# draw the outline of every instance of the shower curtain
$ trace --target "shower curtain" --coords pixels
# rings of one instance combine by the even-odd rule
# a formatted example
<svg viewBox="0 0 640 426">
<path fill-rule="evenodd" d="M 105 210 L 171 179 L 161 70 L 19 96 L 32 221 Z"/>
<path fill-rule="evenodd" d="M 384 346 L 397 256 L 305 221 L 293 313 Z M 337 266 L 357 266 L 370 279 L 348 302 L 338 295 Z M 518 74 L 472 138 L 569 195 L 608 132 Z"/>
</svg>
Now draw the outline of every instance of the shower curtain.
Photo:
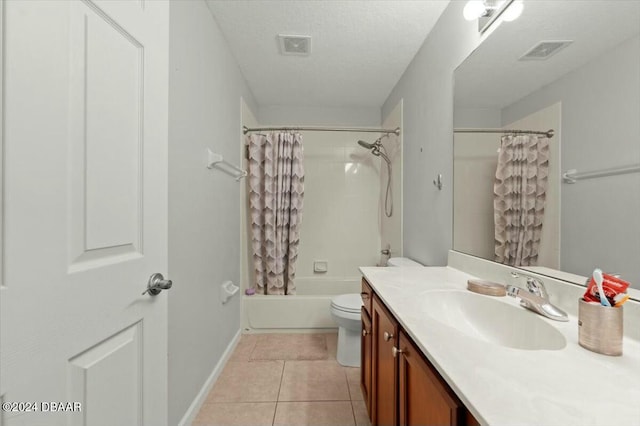
<svg viewBox="0 0 640 426">
<path fill-rule="evenodd" d="M 295 295 L 295 264 L 298 254 L 299 234 L 302 217 L 304 186 L 304 176 L 302 138 L 299 133 L 283 132 L 284 133 L 253 134 L 248 137 L 249 155 L 249 205 L 251 224 L 252 247 L 256 292 L 272 295 Z"/>
<path fill-rule="evenodd" d="M 513 266 L 536 266 L 543 223 L 544 210 L 548 180 L 549 156 L 549 140 L 545 137 L 534 135 L 508 135 L 502 136 L 494 185 L 495 258 L 497 262 Z"/>
</svg>

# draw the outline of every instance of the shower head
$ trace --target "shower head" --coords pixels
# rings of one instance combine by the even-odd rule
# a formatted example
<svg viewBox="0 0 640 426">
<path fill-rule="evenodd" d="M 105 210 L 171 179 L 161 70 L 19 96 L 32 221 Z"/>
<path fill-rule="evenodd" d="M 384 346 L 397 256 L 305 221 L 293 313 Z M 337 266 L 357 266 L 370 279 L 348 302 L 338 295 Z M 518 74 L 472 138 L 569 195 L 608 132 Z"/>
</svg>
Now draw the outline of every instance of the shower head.
<svg viewBox="0 0 640 426">
<path fill-rule="evenodd" d="M 367 149 L 371 149 L 375 147 L 375 143 L 369 143 L 359 139 L 357 143 L 361 146 Z"/>
<path fill-rule="evenodd" d="M 358 140 L 358 144 L 366 149 L 370 149 L 372 154 L 375 156 L 380 156 L 384 159 L 387 164 L 390 164 L 390 160 L 387 155 L 381 151 L 381 148 L 384 149 L 384 147 L 381 143 L 381 137 L 373 143 L 369 143 L 362 140 Z"/>
<path fill-rule="evenodd" d="M 375 156 L 380 157 L 384 160 L 387 166 L 387 185 L 385 195 L 384 212 L 387 217 L 391 217 L 393 212 L 393 201 L 391 185 L 392 167 L 390 158 L 388 157 L 386 149 L 382 143 L 382 138 L 389 135 L 379 137 L 374 143 L 369 143 L 362 140 L 357 141 L 358 144 L 366 149 L 370 150 L 371 154 Z"/>
</svg>

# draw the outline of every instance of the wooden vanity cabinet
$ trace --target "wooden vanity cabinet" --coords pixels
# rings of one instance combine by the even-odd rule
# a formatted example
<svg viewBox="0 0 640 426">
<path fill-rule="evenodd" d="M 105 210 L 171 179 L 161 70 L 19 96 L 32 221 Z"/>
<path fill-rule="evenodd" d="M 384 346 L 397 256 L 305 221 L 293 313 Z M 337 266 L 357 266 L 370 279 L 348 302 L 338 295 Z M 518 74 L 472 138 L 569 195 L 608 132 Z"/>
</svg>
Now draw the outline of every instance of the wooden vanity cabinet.
<svg viewBox="0 0 640 426">
<path fill-rule="evenodd" d="M 367 281 L 362 277 L 361 286 L 361 296 L 364 308 L 369 317 L 371 316 L 372 305 L 373 295 L 373 291 L 371 287 Z"/>
<path fill-rule="evenodd" d="M 361 388 L 365 404 L 367 408 L 369 418 L 370 420 L 372 415 L 371 408 L 371 395 L 372 373 L 372 328 L 371 317 L 372 289 L 363 277 L 361 294 L 363 302 L 361 310 L 362 331 L 361 344 Z"/>
<path fill-rule="evenodd" d="M 422 353 L 404 333 L 400 330 L 399 343 L 400 352 L 398 358 L 399 395 L 398 410 L 400 425 L 457 425 L 466 423 L 464 408 L 458 399 L 449 389 L 448 385 L 442 381 L 439 375 L 424 357 Z"/>
<path fill-rule="evenodd" d="M 371 366 L 372 356 L 371 352 L 372 348 L 371 342 L 372 340 L 372 328 L 371 321 L 369 316 L 363 307 L 361 312 L 362 322 L 361 353 L 361 388 L 369 416 L 371 419 L 371 407 L 370 400 L 371 396 L 372 370 Z"/>
<path fill-rule="evenodd" d="M 378 298 L 374 294 L 372 308 L 372 359 L 371 364 L 372 368 L 371 401 L 371 421 L 373 425 L 382 426 L 392 426 L 397 424 L 397 363 L 392 349 L 397 346 L 398 337 L 398 323 Z"/>
<path fill-rule="evenodd" d="M 480 424 L 468 411 L 415 344 L 401 328 L 394 317 L 363 278 L 363 295 L 368 288 L 368 300 L 372 302 L 368 309 L 366 302 L 362 309 L 362 320 L 363 332 L 361 354 L 361 386 L 371 422 L 375 426 L 417 425 L 424 426 L 459 426 L 463 425 L 476 426 Z"/>
</svg>

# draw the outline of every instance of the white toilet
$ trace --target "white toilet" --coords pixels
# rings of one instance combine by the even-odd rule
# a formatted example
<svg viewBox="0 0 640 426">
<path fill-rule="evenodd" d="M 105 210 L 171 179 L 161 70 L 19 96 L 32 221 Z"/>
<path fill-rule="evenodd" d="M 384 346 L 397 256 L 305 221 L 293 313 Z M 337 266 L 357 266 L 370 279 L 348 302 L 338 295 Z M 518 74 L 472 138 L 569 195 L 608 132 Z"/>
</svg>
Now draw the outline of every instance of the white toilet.
<svg viewBox="0 0 640 426">
<path fill-rule="evenodd" d="M 360 294 L 344 294 L 336 296 L 331 299 L 331 315 L 339 327 L 336 359 L 341 365 L 351 367 L 360 367 L 361 341 L 360 339 L 362 326 L 361 319 L 361 308 L 363 304 Z M 388 266 L 401 267 L 423 267 L 419 263 L 407 258 L 390 258 L 387 263 Z"/>
<path fill-rule="evenodd" d="M 423 265 L 408 258 L 402 257 L 391 257 L 393 258 L 389 258 L 387 262 L 387 266 L 400 267 L 423 267 Z"/>
<path fill-rule="evenodd" d="M 341 365 L 351 367 L 360 367 L 360 354 L 361 318 L 361 308 L 363 304 L 360 294 L 344 294 L 333 297 L 331 301 L 331 313 L 332 317 L 339 327 L 336 359 Z"/>
</svg>

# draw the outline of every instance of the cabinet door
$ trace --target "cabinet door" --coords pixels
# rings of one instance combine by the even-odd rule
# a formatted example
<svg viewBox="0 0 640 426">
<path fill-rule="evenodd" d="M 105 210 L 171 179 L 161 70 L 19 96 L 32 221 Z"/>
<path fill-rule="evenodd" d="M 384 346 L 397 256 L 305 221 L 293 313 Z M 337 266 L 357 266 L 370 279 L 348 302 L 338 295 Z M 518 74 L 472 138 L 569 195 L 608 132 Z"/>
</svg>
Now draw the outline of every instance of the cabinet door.
<svg viewBox="0 0 640 426">
<path fill-rule="evenodd" d="M 363 302 L 363 306 L 370 317 L 371 315 L 372 305 L 373 291 L 371 287 L 364 277 L 363 277 L 361 281 L 361 297 Z"/>
<path fill-rule="evenodd" d="M 372 424 L 379 426 L 393 426 L 397 424 L 396 408 L 397 398 L 397 363 L 392 351 L 397 342 L 398 328 L 397 323 L 378 298 L 374 296 L 373 300 L 372 319 L 373 332 L 372 339 L 372 400 L 371 404 L 372 412 Z"/>
<path fill-rule="evenodd" d="M 365 403 L 366 404 L 369 417 L 371 420 L 371 387 L 372 365 L 372 329 L 371 320 L 364 306 L 363 306 L 361 311 L 362 325 L 361 352 L 361 387 Z"/>
<path fill-rule="evenodd" d="M 462 418 L 463 406 L 455 396 L 451 394 L 447 384 L 442 382 L 438 374 L 423 356 L 418 348 L 401 332 L 399 339 L 399 343 L 401 351 L 399 358 L 399 425 L 419 425 L 423 426 L 432 425 L 437 426 L 450 425 L 455 426 Z"/>
</svg>

